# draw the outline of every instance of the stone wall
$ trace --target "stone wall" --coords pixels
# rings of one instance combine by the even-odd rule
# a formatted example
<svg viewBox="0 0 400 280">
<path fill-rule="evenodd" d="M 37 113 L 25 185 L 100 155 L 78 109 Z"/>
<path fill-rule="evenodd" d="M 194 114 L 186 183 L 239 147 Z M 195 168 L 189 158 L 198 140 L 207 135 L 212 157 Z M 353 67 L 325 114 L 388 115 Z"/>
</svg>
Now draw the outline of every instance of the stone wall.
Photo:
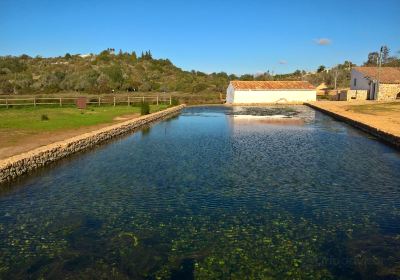
<svg viewBox="0 0 400 280">
<path fill-rule="evenodd" d="M 379 100 L 385 101 L 396 100 L 397 96 L 400 92 L 400 84 L 380 84 L 379 88 L 379 92 L 378 99 Z"/>
<path fill-rule="evenodd" d="M 338 101 L 343 101 L 362 100 L 367 100 L 368 92 L 368 90 L 343 90 L 338 93 Z"/>
<path fill-rule="evenodd" d="M 383 131 L 380 129 L 359 121 L 352 119 L 341 114 L 325 108 L 317 103 L 305 103 L 305 105 L 331 116 L 336 119 L 344 122 L 352 126 L 372 135 L 398 149 L 400 149 L 400 137 L 388 132 Z"/>
<path fill-rule="evenodd" d="M 186 106 L 181 105 L 175 107 L 127 121 L 100 129 L 92 132 L 83 134 L 66 140 L 57 142 L 22 154 L 5 159 L 0 161 L 0 184 L 14 179 L 19 176 L 68 156 L 77 152 L 87 149 L 112 138 L 132 131 L 142 126 L 167 117 L 176 114 Z"/>
</svg>

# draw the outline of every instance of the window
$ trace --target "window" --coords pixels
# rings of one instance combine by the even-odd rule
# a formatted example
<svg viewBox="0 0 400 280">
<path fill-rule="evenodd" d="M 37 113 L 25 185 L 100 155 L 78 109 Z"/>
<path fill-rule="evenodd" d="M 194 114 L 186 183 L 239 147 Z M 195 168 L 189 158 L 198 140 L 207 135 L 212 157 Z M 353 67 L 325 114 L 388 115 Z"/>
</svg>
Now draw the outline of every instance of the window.
<svg viewBox="0 0 400 280">
<path fill-rule="evenodd" d="M 354 86 L 357 86 L 357 79 L 355 77 L 354 82 Z"/>
</svg>

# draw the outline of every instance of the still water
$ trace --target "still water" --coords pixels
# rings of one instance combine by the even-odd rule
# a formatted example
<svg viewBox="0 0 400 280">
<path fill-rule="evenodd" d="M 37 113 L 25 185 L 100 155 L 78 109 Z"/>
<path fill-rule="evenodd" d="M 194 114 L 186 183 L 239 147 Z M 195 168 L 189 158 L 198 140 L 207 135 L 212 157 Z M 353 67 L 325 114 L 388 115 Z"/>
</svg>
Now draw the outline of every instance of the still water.
<svg viewBox="0 0 400 280">
<path fill-rule="evenodd" d="M 187 108 L 178 116 L 59 163 L 4 187 L 0 195 L 0 279 L 7 279 L 303 279 L 400 279 L 400 153 L 361 132 L 304 106 L 262 108 L 250 107 L 201 107 Z"/>
</svg>

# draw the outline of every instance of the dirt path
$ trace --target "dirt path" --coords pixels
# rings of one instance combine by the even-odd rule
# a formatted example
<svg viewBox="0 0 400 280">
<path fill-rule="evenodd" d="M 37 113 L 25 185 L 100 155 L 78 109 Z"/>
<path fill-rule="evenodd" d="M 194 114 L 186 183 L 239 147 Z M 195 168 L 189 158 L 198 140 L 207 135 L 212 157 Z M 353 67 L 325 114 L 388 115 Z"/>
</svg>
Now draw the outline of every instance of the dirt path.
<svg viewBox="0 0 400 280">
<path fill-rule="evenodd" d="M 35 133 L 22 130 L 18 131 L 14 130 L 5 130 L 7 129 L 0 130 L 0 159 L 3 159 L 29 151 L 33 149 L 76 136 L 121 122 L 139 117 L 139 114 L 134 114 L 130 115 L 115 117 L 112 123 L 106 123 L 92 126 L 82 127 L 77 129 L 73 129 L 49 132 L 45 132 Z"/>
<path fill-rule="evenodd" d="M 312 105 L 316 106 L 354 120 L 365 124 L 398 137 L 400 137 L 400 102 L 389 102 L 364 101 L 358 102 L 326 101 L 313 102 Z"/>
</svg>

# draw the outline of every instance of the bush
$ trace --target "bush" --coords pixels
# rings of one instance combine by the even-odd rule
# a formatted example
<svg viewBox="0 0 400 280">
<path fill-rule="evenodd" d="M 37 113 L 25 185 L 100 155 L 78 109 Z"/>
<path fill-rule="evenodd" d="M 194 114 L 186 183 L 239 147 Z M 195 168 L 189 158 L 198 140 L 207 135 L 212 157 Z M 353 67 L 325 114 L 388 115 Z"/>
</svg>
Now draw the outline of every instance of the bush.
<svg viewBox="0 0 400 280">
<path fill-rule="evenodd" d="M 150 107 L 149 103 L 145 102 L 142 102 L 140 108 L 141 106 L 141 115 L 146 115 L 150 113 Z"/>
<path fill-rule="evenodd" d="M 172 98 L 171 103 L 172 106 L 176 106 L 180 104 L 179 100 L 176 98 Z"/>
<path fill-rule="evenodd" d="M 44 121 L 48 121 L 49 120 L 49 116 L 48 118 L 47 114 L 42 114 L 41 116 L 41 120 Z"/>
</svg>

